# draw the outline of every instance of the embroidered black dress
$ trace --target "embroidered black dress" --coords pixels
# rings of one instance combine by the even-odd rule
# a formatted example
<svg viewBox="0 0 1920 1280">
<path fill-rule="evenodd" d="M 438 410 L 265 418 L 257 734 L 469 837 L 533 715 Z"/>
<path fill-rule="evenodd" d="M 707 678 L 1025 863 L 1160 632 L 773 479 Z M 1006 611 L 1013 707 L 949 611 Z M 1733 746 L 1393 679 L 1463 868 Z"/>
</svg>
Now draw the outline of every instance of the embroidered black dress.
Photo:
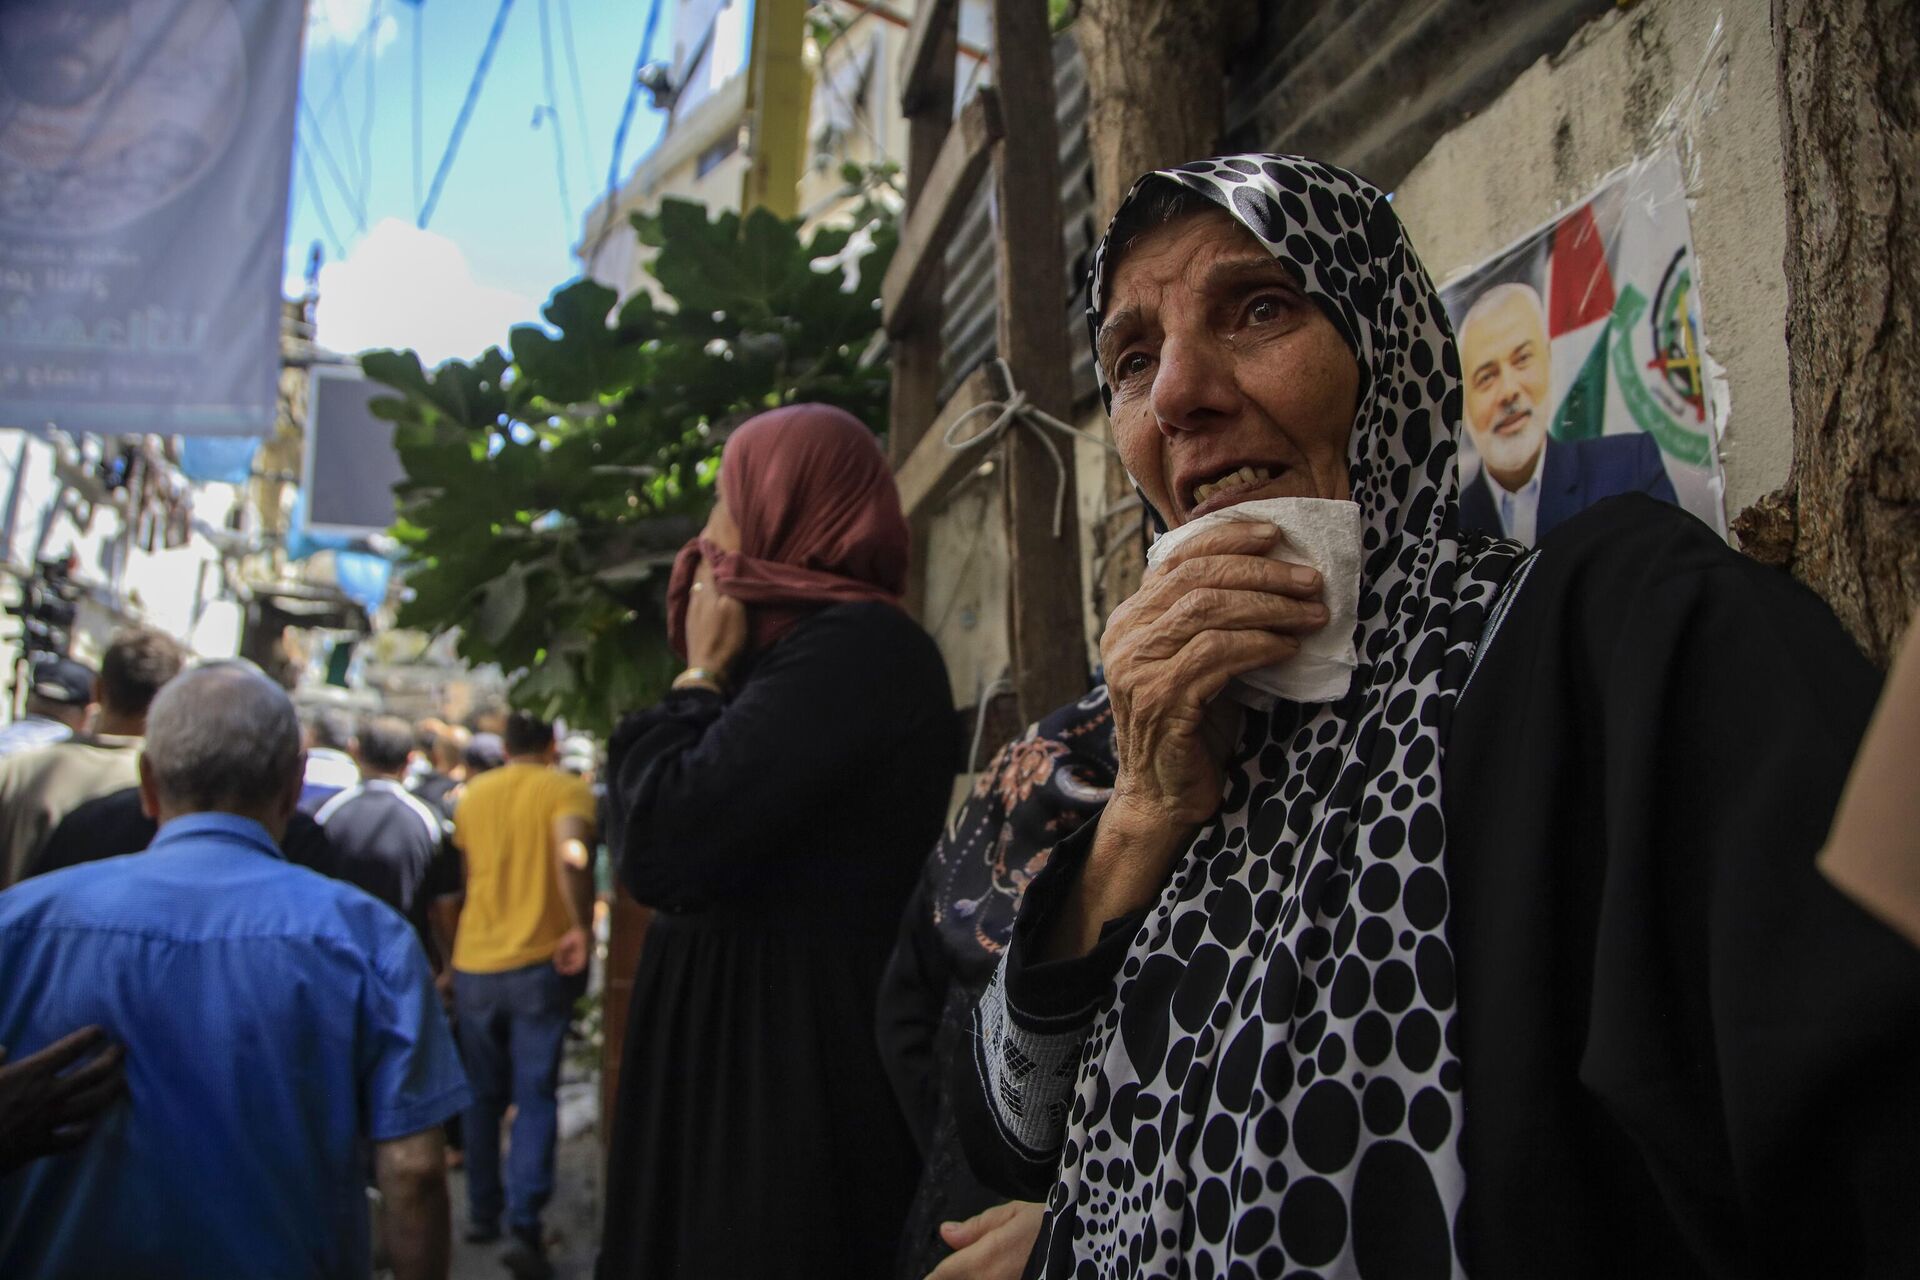
<svg viewBox="0 0 1920 1280">
<path fill-rule="evenodd" d="M 938 1235 L 941 1222 L 965 1219 L 1008 1198 L 981 1185 L 968 1168 L 944 1082 L 955 1062 L 967 1059 L 972 1010 L 1004 950 L 1021 897 L 1051 849 L 1106 803 L 1114 773 L 1112 713 L 1104 684 L 1076 703 L 1055 711 L 994 755 L 931 856 L 901 921 L 899 937 L 882 981 L 877 1028 L 882 1058 L 925 1164 L 900 1245 L 898 1280 L 923 1280 L 951 1251 Z"/>
<path fill-rule="evenodd" d="M 823 609 L 750 663 L 730 701 L 700 690 L 676 692 L 621 724 L 610 747 L 609 828 L 623 880 L 638 899 L 656 908 L 636 976 L 610 1151 L 600 1274 L 605 1280 L 881 1276 L 890 1268 L 919 1164 L 875 1052 L 873 1012 L 878 981 L 915 875 L 939 834 L 957 762 L 957 731 L 944 664 L 930 638 L 898 608 L 862 602 Z"/>
</svg>

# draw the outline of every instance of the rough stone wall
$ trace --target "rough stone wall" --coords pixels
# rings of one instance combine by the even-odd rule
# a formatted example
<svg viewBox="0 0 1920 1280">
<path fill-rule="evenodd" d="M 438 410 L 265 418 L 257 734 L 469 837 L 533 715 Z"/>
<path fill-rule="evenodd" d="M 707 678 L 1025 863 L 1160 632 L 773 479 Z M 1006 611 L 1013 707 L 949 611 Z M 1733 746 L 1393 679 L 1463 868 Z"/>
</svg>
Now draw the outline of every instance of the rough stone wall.
<svg viewBox="0 0 1920 1280">
<path fill-rule="evenodd" d="M 1698 163 L 1691 215 L 1706 351 L 1725 369 L 1729 424 L 1721 445 L 1729 519 L 1786 480 L 1793 449 L 1786 339 L 1786 206 L 1782 164 L 1777 60 L 1766 5 L 1747 0 L 1649 0 L 1591 22 L 1559 53 L 1532 66 L 1490 107 L 1445 136 L 1397 189 L 1394 202 L 1435 281 L 1441 284 L 1579 202 L 1609 173 L 1655 147 L 1664 109 L 1699 79 L 1712 104 L 1693 119 L 1684 157 Z M 1723 24 L 1720 49 L 1701 73 L 1715 22 Z"/>
</svg>

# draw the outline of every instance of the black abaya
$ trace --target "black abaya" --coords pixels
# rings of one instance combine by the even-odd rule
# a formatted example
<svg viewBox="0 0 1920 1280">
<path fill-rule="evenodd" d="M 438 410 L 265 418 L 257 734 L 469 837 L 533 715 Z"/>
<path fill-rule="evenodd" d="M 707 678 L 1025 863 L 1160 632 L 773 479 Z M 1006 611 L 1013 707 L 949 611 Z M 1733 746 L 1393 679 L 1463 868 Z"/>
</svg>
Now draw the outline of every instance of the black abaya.
<svg viewBox="0 0 1920 1280">
<path fill-rule="evenodd" d="M 898 608 L 862 602 L 823 609 L 746 666 L 731 702 L 703 690 L 681 691 L 621 724 L 610 749 L 609 824 L 623 879 L 638 900 L 658 908 L 637 971 L 611 1144 L 601 1266 L 603 1280 L 877 1276 L 888 1271 L 917 1173 L 917 1158 L 874 1049 L 873 1002 L 901 909 L 940 827 L 957 761 L 956 726 L 945 669 L 931 639 Z"/>
<path fill-rule="evenodd" d="M 1456 1235 L 1466 1273 L 1476 1277 L 1920 1275 L 1920 1240 L 1911 1223 L 1920 1161 L 1920 953 L 1829 885 L 1814 868 L 1879 682 L 1822 602 L 1790 579 L 1739 556 L 1690 515 L 1640 497 L 1599 503 L 1545 539 L 1507 613 L 1491 631 L 1446 735 L 1444 802 L 1458 1012 L 1435 1051 L 1456 1060 L 1463 1084 L 1465 1196 Z M 1104 1007 L 1143 911 L 1117 921 L 1089 956 L 1042 965 L 1023 962 L 1083 863 L 1094 823 L 1061 844 L 1028 891 L 1006 964 L 1007 1007 L 1033 1016 Z M 1055 1179 L 1055 1154 L 1036 1159 L 1007 1142 L 971 1063 L 952 1080 L 962 1137 L 978 1172 L 1007 1194 L 1038 1198 Z M 1403 1220 L 1352 1223 L 1377 1258 L 1397 1256 L 1416 1226 Z"/>
</svg>

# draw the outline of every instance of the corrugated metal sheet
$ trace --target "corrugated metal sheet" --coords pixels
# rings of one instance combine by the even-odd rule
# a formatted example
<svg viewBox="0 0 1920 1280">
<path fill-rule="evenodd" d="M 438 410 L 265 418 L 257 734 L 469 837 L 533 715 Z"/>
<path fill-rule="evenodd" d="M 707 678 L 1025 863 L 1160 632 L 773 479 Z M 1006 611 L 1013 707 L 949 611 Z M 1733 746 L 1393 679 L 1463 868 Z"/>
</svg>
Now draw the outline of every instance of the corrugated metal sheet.
<svg viewBox="0 0 1920 1280">
<path fill-rule="evenodd" d="M 1087 93 L 1084 65 L 1069 32 L 1054 38 L 1056 109 L 1059 128 L 1062 217 L 1068 276 L 1068 296 L 1061 300 L 1070 335 L 1076 401 L 1095 394 L 1092 357 L 1084 340 L 1084 278 L 1093 241 L 1091 168 L 1085 133 Z M 949 246 L 943 299 L 941 400 L 945 400 L 969 372 L 994 355 L 997 312 L 992 179 L 989 175 L 972 202 L 959 232 Z"/>
</svg>

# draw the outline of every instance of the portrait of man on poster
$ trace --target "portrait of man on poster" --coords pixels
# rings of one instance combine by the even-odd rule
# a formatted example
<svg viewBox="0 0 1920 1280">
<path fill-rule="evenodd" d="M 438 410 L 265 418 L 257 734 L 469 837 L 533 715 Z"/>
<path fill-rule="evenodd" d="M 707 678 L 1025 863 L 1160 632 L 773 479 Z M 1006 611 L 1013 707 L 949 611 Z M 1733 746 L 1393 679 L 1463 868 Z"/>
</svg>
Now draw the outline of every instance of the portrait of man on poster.
<svg viewBox="0 0 1920 1280">
<path fill-rule="evenodd" d="M 1459 325 L 1467 427 L 1481 465 L 1477 474 L 1461 488 L 1461 526 L 1533 545 L 1560 522 L 1600 500 L 1620 493 L 1641 492 L 1670 503 L 1678 502 L 1657 441 L 1649 434 L 1634 432 L 1568 440 L 1549 439 L 1556 405 L 1552 392 L 1551 351 L 1545 308 L 1538 292 L 1529 284 L 1511 281 L 1493 285 L 1477 297 Z"/>
</svg>

